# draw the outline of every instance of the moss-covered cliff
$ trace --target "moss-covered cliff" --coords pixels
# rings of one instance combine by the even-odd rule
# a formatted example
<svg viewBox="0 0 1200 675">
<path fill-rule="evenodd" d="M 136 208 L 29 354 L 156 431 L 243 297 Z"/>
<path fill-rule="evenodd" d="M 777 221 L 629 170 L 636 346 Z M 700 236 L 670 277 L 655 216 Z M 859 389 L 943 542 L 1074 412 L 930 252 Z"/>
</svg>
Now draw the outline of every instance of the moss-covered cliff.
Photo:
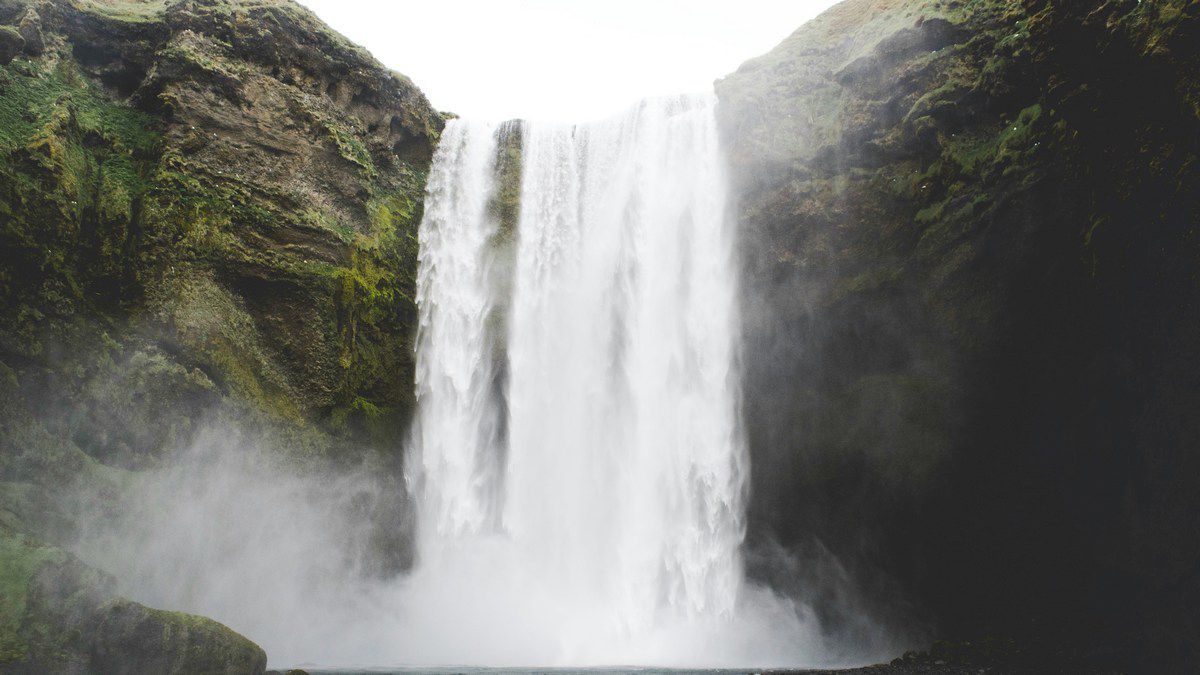
<svg viewBox="0 0 1200 675">
<path fill-rule="evenodd" d="M 145 395 L 153 409 L 138 413 L 170 420 L 155 438 L 96 438 L 83 443 L 87 452 L 133 466 L 149 461 L 173 434 L 185 432 L 188 422 L 170 413 L 181 406 L 157 396 L 156 381 L 176 377 L 175 395 L 222 397 L 248 403 L 282 420 L 338 433 L 396 430 L 411 404 L 411 333 L 416 243 L 424 180 L 442 120 L 410 81 L 385 69 L 291 2 L 8 2 L 0 3 L 0 22 L 12 27 L 19 52 L 5 59 L 0 76 L 3 98 L 0 122 L 0 211 L 4 216 L 0 286 L 6 321 L 0 334 L 0 358 L 20 373 L 59 370 L 65 357 L 79 368 L 54 388 L 81 391 L 103 377 L 101 363 L 140 361 L 142 374 L 121 383 L 126 396 Z M 103 417 L 130 407 L 108 400 L 95 411 Z"/>
<path fill-rule="evenodd" d="M 1197 228 L 1200 210 L 1200 4 L 1175 0 L 1060 2 L 1056 0 L 848 0 L 802 28 L 772 52 L 748 63 L 716 85 L 741 201 L 747 297 L 747 409 L 754 467 L 751 539 L 756 546 L 773 537 L 806 550 L 828 546 L 863 579 L 863 594 L 895 608 L 897 592 L 916 600 L 944 635 L 1018 634 L 1105 642 L 1105 649 L 1164 658 L 1197 658 L 1198 550 L 1173 535 L 1200 527 L 1196 463 L 1200 370 L 1194 351 L 1200 333 Z"/>
<path fill-rule="evenodd" d="M 0 505 L 6 552 L 36 549 L 59 561 L 64 554 L 25 537 L 66 544 L 72 528 L 66 496 L 100 500 L 120 492 L 127 472 L 164 465 L 204 426 L 235 425 L 304 462 L 356 462 L 368 447 L 393 467 L 412 403 L 416 235 L 429 163 L 444 121 L 411 81 L 387 69 L 290 0 L 0 0 L 0 372 L 5 377 L 0 455 Z M 175 631 L 167 613 L 107 606 L 88 613 L 87 624 L 113 629 L 92 639 L 57 645 L 29 633 L 33 624 L 6 613 L 0 663 L 18 668 L 57 658 L 105 672 L 216 672 L 216 663 L 172 662 L 172 643 L 191 655 L 191 637 L 211 634 L 218 623 Z M 115 665 L 133 645 L 164 660 Z M 147 645 L 148 635 L 161 628 L 163 645 Z M 47 634 L 58 640 L 69 627 L 53 625 Z M 405 554 L 389 542 L 393 566 Z M 380 473 L 380 480 L 398 481 L 398 471 Z"/>
</svg>

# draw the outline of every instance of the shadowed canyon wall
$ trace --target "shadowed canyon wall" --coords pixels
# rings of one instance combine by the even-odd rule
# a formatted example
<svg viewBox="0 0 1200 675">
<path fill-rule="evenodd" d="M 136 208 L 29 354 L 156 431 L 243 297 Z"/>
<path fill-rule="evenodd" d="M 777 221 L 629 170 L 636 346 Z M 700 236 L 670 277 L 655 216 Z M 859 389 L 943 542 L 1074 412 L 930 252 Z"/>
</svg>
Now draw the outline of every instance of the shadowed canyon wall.
<svg viewBox="0 0 1200 675">
<path fill-rule="evenodd" d="M 754 472 L 748 543 L 760 575 L 778 577 L 781 557 L 801 592 L 822 594 L 822 574 L 856 578 L 854 598 L 897 626 L 922 616 L 940 635 L 964 639 L 998 634 L 1055 641 L 1088 640 L 1134 657 L 1127 665 L 1196 657 L 1200 506 L 1197 466 L 1200 310 L 1196 225 L 1200 216 L 1200 6 L 1193 2 L 922 1 L 848 0 L 716 84 L 740 196 L 747 319 L 747 419 Z"/>
</svg>

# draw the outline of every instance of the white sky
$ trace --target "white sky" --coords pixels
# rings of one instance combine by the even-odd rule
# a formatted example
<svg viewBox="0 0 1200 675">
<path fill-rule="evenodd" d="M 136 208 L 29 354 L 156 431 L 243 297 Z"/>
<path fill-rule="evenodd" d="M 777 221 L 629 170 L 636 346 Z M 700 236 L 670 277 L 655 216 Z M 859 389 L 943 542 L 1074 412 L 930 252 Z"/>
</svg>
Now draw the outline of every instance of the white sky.
<svg viewBox="0 0 1200 675">
<path fill-rule="evenodd" d="M 742 62 L 769 50 L 806 21 L 835 2 L 825 0 L 300 0 L 330 25 L 369 50 L 384 64 L 412 78 L 438 109 L 470 117 L 583 120 L 611 114 L 647 96 L 706 91 L 714 80 L 731 72 Z"/>
</svg>

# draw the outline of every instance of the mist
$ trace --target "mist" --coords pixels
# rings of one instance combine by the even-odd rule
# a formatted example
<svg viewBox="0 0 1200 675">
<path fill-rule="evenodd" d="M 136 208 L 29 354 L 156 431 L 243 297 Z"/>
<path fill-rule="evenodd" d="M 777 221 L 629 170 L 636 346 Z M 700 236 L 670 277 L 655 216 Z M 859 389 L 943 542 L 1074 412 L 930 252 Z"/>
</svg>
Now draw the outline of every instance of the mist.
<svg viewBox="0 0 1200 675">
<path fill-rule="evenodd" d="M 839 571 L 798 589 L 747 584 L 730 617 L 675 621 L 647 630 L 633 631 L 610 623 L 529 576 L 503 534 L 467 537 L 401 571 L 381 572 L 379 547 L 373 543 L 381 504 L 390 501 L 369 469 L 312 469 L 248 434 L 227 427 L 205 426 L 190 445 L 179 449 L 169 467 L 136 474 L 102 509 L 86 497 L 73 550 L 85 561 L 115 576 L 121 594 L 145 604 L 210 616 L 249 637 L 267 649 L 272 667 L 377 667 L 470 665 L 526 667 L 628 665 L 691 667 L 849 666 L 874 662 L 897 648 L 862 612 L 854 597 L 822 598 L 815 592 L 851 593 L 852 583 Z M 765 566 L 792 580 L 811 563 L 778 552 L 770 562 L 750 561 L 761 574 Z M 823 627 L 814 606 L 824 607 L 821 613 L 853 613 L 855 624 Z"/>
<path fill-rule="evenodd" d="M 83 559 L 116 576 L 122 593 L 146 604 L 210 616 L 266 645 L 273 664 L 377 664 L 395 662 L 402 652 L 393 647 L 399 621 L 388 598 L 395 588 L 378 577 L 379 553 L 372 550 L 372 506 L 391 499 L 366 469 L 351 471 L 328 468 L 318 471 L 287 458 L 287 452 L 228 426 L 201 428 L 192 444 L 177 450 L 169 467 L 132 475 L 123 493 L 102 510 L 88 510 L 78 515 L 82 524 L 76 550 Z"/>
</svg>

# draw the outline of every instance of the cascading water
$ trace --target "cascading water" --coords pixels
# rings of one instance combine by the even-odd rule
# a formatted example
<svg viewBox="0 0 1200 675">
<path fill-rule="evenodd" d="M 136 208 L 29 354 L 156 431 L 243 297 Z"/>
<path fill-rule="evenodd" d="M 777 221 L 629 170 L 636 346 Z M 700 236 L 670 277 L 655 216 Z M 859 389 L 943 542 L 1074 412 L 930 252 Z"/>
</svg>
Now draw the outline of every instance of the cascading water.
<svg viewBox="0 0 1200 675">
<path fill-rule="evenodd" d="M 428 207 L 419 234 L 418 302 L 420 313 L 416 376 L 419 413 L 416 438 L 409 453 L 410 475 L 416 479 L 425 498 L 421 504 L 422 532 L 438 537 L 480 532 L 490 520 L 497 494 L 499 418 L 490 385 L 492 378 L 488 319 L 495 306 L 487 265 L 487 247 L 496 226 L 488 211 L 496 143 L 491 125 L 452 121 L 444 131 L 428 186 Z"/>
<path fill-rule="evenodd" d="M 522 202 L 509 349 L 511 442 L 504 525 L 515 541 L 521 542 L 541 577 L 563 585 L 563 593 L 586 588 L 587 600 L 611 609 L 615 620 L 641 630 L 660 613 L 719 615 L 731 612 L 740 577 L 737 549 L 742 535 L 743 450 L 735 419 L 734 275 L 725 223 L 725 199 L 714 120 L 704 98 L 647 101 L 627 117 L 588 127 L 530 127 L 525 139 Z"/>
<path fill-rule="evenodd" d="M 462 120 L 450 121 L 437 152 L 420 236 L 418 418 L 407 470 L 419 507 L 418 565 L 407 585 L 409 654 L 418 662 L 501 665 L 740 665 L 810 661 L 815 645 L 797 609 L 744 582 L 740 557 L 747 464 L 738 417 L 736 278 L 726 187 L 711 96 L 647 100 L 621 118 L 582 126 L 530 124 L 523 126 L 521 208 L 514 251 L 504 252 L 495 211 L 496 127 Z"/>
</svg>

